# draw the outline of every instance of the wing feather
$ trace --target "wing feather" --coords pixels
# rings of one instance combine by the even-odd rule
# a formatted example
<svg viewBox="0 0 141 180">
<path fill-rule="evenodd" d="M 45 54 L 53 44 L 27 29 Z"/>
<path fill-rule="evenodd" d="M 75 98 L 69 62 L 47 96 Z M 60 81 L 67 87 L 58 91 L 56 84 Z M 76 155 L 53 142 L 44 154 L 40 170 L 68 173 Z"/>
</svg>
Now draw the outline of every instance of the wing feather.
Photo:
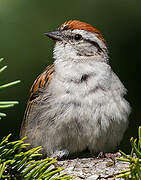
<svg viewBox="0 0 141 180">
<path fill-rule="evenodd" d="M 23 121 L 21 126 L 20 137 L 24 137 L 25 135 L 26 122 L 28 119 L 29 113 L 30 115 L 31 110 L 33 107 L 37 100 L 37 98 L 39 98 L 43 91 L 43 90 L 47 88 L 51 80 L 54 73 L 54 65 L 49 65 L 42 74 L 39 75 L 34 82 L 32 86 L 31 86 L 29 99 L 27 105 L 25 112 Z"/>
</svg>

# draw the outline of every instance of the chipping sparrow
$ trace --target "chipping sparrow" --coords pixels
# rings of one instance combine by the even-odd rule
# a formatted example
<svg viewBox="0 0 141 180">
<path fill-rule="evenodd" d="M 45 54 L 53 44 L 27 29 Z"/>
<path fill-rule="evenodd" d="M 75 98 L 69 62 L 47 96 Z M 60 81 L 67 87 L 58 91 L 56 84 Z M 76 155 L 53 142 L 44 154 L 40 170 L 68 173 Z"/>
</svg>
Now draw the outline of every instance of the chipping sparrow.
<svg viewBox="0 0 141 180">
<path fill-rule="evenodd" d="M 108 50 L 105 41 L 100 32 L 89 24 L 75 20 L 71 20 L 61 25 L 56 31 L 46 33 L 47 36 L 55 40 L 56 44 L 53 52 L 54 64 L 47 67 L 43 73 L 37 77 L 31 88 L 31 93 L 26 110 L 20 133 L 21 137 L 27 136 L 27 140 L 33 147 L 41 145 L 43 148 L 43 153 L 49 155 L 54 155 L 61 154 L 60 156 L 73 154 L 88 149 L 93 153 L 104 152 L 111 152 L 115 150 L 119 144 L 127 127 L 128 123 L 127 119 L 130 112 L 130 106 L 124 98 L 126 93 L 126 89 L 111 68 L 109 64 Z"/>
</svg>

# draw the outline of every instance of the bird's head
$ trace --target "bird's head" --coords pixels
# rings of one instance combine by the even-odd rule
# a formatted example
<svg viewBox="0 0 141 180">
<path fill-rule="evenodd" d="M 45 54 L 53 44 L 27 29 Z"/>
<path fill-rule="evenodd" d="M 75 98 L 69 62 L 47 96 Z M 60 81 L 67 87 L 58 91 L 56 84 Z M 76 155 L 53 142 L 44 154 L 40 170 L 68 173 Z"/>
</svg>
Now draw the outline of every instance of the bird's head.
<svg viewBox="0 0 141 180">
<path fill-rule="evenodd" d="M 108 62 L 108 52 L 106 43 L 99 30 L 98 30 L 89 24 L 76 20 L 70 20 L 61 25 L 57 30 L 50 32 L 44 34 L 56 41 L 56 45 L 54 51 L 54 58 L 57 59 L 80 61 L 92 60 Z"/>
</svg>

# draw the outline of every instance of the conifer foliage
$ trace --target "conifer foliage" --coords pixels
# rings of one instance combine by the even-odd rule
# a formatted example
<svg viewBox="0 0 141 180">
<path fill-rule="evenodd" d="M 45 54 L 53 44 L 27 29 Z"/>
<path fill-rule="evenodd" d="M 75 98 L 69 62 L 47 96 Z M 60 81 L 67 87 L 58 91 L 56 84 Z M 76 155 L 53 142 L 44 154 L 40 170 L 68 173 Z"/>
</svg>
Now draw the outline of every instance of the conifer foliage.
<svg viewBox="0 0 141 180">
<path fill-rule="evenodd" d="M 10 134 L 7 137 L 3 138 L 3 139 L 0 143 L 0 179 L 17 180 L 46 180 L 50 179 L 55 180 L 66 180 L 71 179 L 71 177 L 66 175 L 67 174 L 60 174 L 61 170 L 63 170 L 59 167 L 56 167 L 57 160 L 52 158 L 40 159 L 43 155 L 38 152 L 41 150 L 41 147 L 37 147 L 32 149 L 26 150 L 29 145 L 24 143 L 24 139 L 10 142 L 9 141 Z"/>
</svg>

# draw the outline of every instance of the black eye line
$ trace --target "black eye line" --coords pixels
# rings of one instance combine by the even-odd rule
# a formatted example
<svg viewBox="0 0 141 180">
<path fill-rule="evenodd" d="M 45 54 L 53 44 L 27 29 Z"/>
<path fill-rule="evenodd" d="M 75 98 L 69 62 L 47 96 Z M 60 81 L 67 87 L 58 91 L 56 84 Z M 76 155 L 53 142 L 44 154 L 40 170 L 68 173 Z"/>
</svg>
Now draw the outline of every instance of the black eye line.
<svg viewBox="0 0 141 180">
<path fill-rule="evenodd" d="M 84 40 L 90 43 L 96 47 L 99 53 L 104 51 L 102 49 L 97 42 L 89 40 L 88 38 L 87 40 Z"/>
<path fill-rule="evenodd" d="M 83 40 L 82 39 L 90 43 L 96 47 L 99 53 L 103 52 L 102 48 L 101 48 L 97 42 L 89 40 L 90 39 L 83 39 L 82 35 L 78 34 L 81 36 L 81 39 L 79 40 Z M 75 36 L 69 35 L 66 36 L 66 37 L 71 40 L 73 40 Z M 76 35 L 78 35 L 77 33 Z"/>
<path fill-rule="evenodd" d="M 75 35 L 67 35 L 63 37 L 65 37 L 69 39 L 69 40 L 73 40 L 74 38 L 74 40 L 79 41 L 83 39 L 84 38 L 79 34 L 75 34 Z M 79 39 L 75 39 L 75 36 L 78 35 L 80 35 L 82 37 Z"/>
</svg>

